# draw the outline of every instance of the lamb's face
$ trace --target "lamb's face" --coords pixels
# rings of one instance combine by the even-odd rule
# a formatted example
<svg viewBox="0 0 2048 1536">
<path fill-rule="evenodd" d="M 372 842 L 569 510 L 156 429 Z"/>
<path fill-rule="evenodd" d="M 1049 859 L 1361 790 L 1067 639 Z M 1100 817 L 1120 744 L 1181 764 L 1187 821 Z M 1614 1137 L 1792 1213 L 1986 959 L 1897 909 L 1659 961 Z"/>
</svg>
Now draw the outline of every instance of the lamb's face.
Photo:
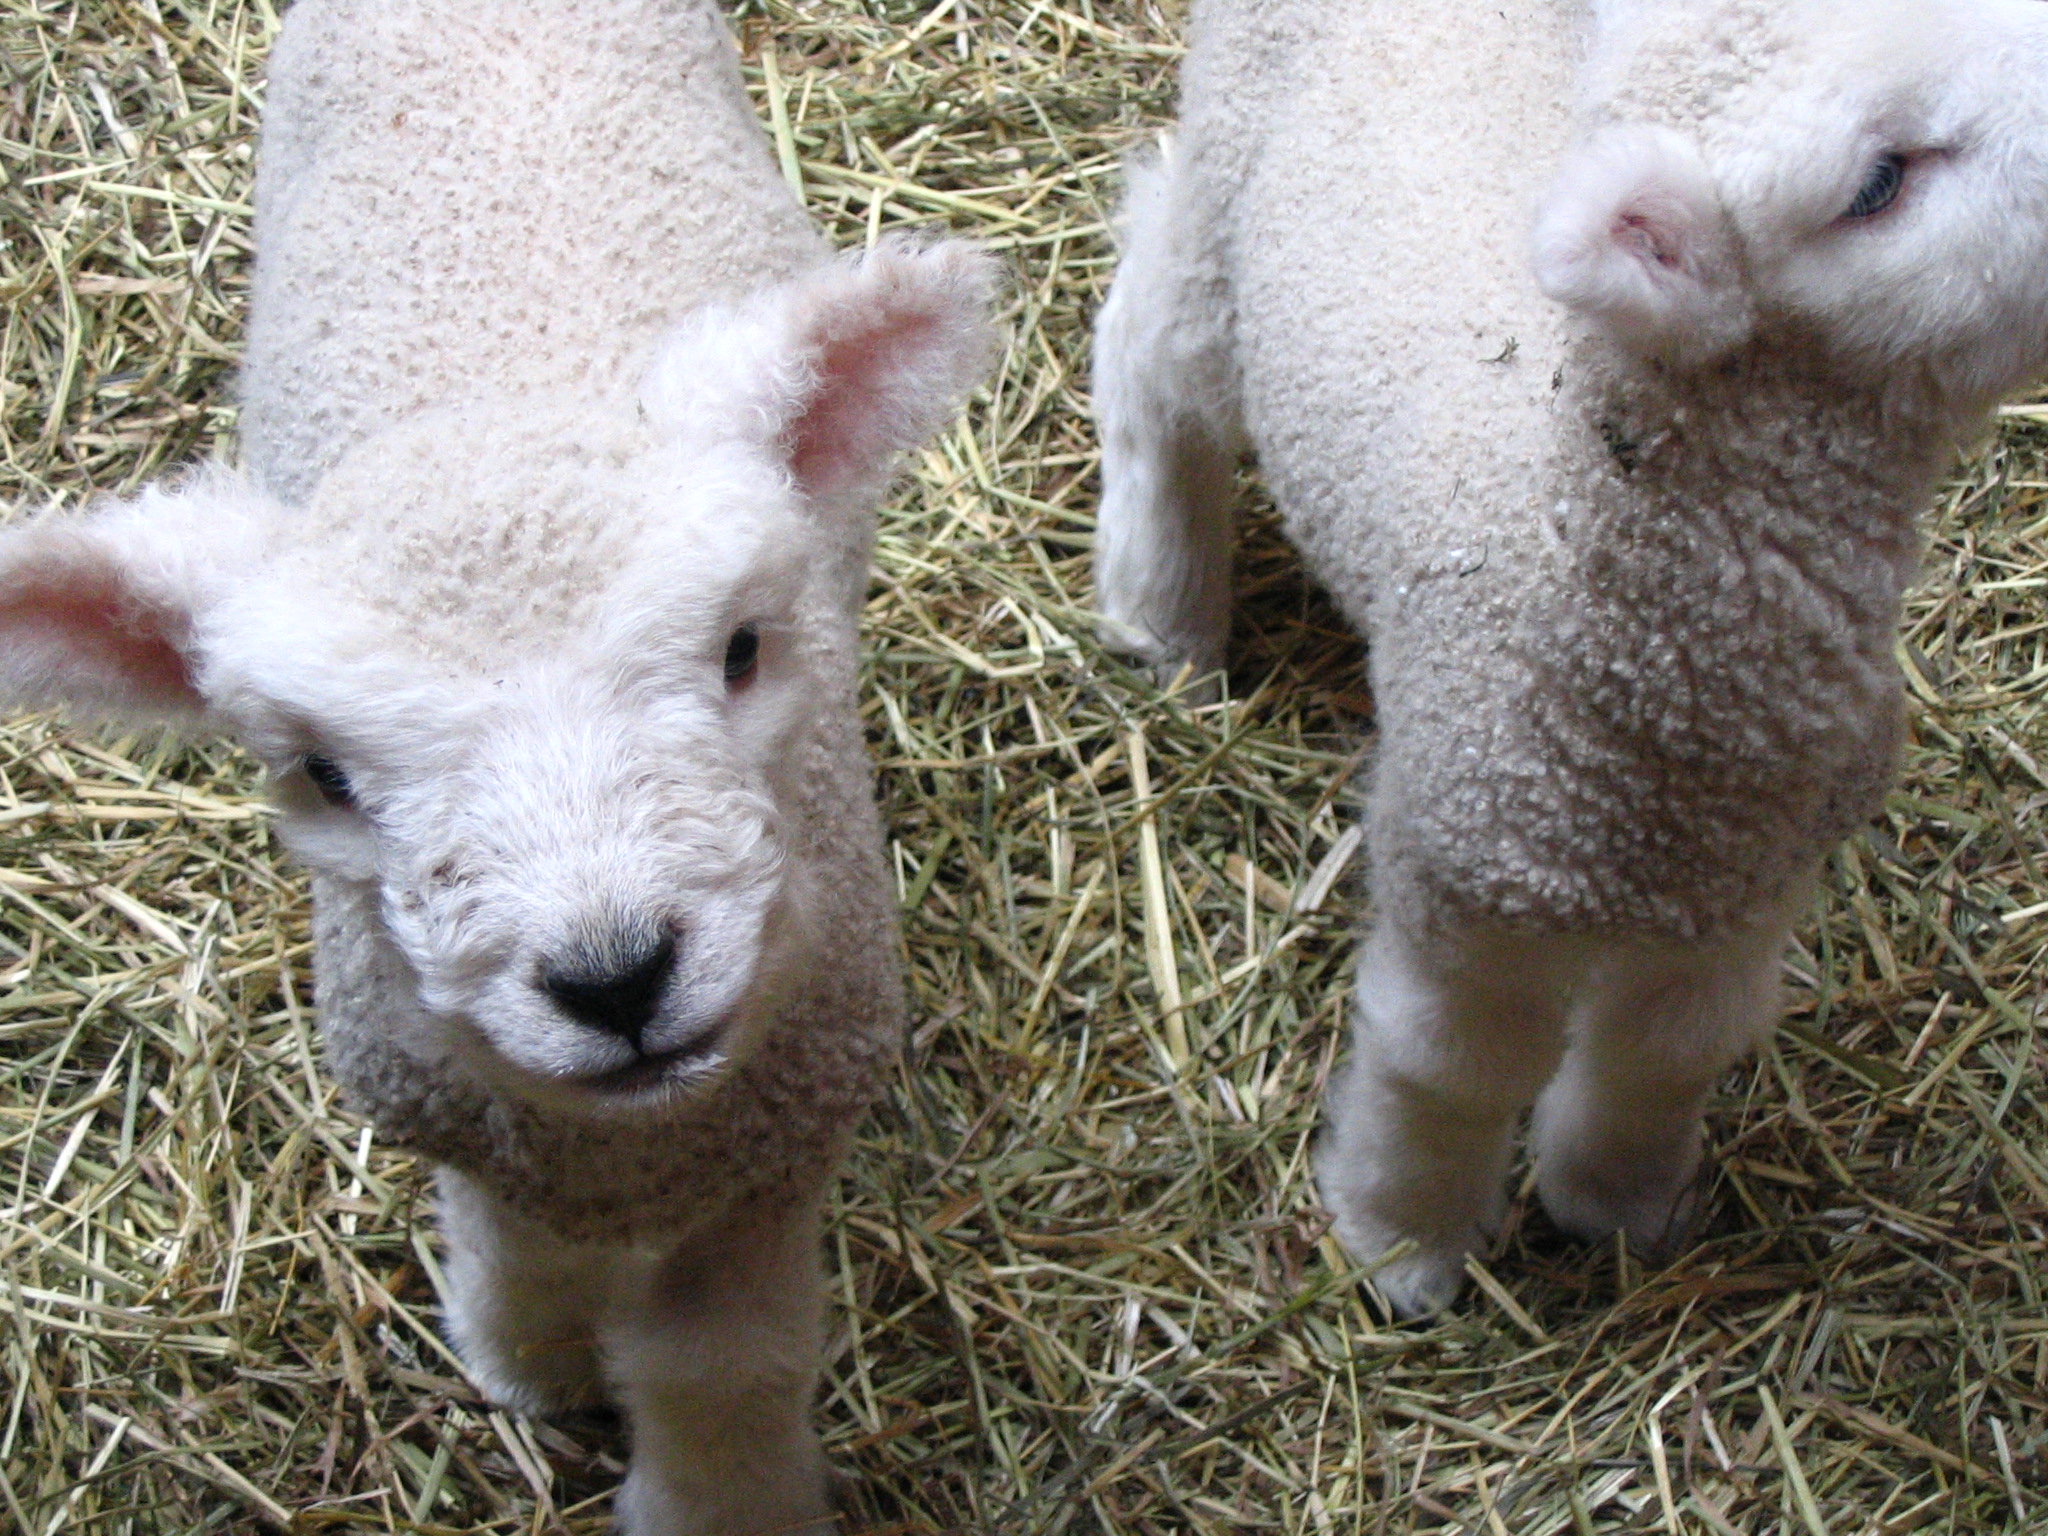
<svg viewBox="0 0 2048 1536">
<path fill-rule="evenodd" d="M 283 839 L 313 868 L 364 888 L 417 984 L 417 1033 L 513 1090 L 638 1098 L 702 1082 L 738 1058 L 806 961 L 808 866 L 789 846 L 803 832 L 802 779 L 826 722 L 849 730 L 854 635 L 843 562 L 770 466 L 737 449 L 694 452 L 650 445 L 643 428 L 580 416 L 546 431 L 519 419 L 428 418 L 369 442 L 332 474 L 307 512 L 288 516 L 205 628 L 200 684 L 225 722 L 270 765 Z"/>
<path fill-rule="evenodd" d="M 1596 89 L 1609 125 L 1594 131 L 1569 160 L 1538 224 L 1538 272 L 1548 292 L 1605 320 L 1627 344 L 1683 362 L 1709 360 L 1753 336 L 1791 338 L 1865 377 L 1925 372 L 1967 413 L 2048 369 L 2048 3 L 2035 0 L 1806 0 L 1637 6 L 1609 41 L 1616 59 Z"/>
<path fill-rule="evenodd" d="M 876 502 L 897 456 L 947 417 L 987 359 L 988 267 L 964 246 L 885 247 L 690 318 L 660 351 L 639 394 L 581 407 L 529 399 L 416 417 L 358 445 L 303 508 L 283 510 L 229 475 L 0 533 L 0 694 L 118 716 L 168 717 L 229 731 L 271 766 L 284 838 L 351 898 L 332 910 L 367 914 L 384 946 L 337 943 L 322 974 L 375 962 L 376 1013 L 419 1056 L 458 1056 L 511 1092 L 608 1105 L 656 1105 L 738 1061 L 808 961 L 818 889 L 849 878 L 862 829 L 833 824 L 853 718 L 855 635 Z"/>
<path fill-rule="evenodd" d="M 2048 5 L 2039 0 L 1963 0 L 1868 3 L 1801 6 L 1796 24 L 1810 36 L 1807 58 L 1765 74 L 1748 100 L 1738 94 L 1708 136 L 1708 156 L 1745 247 L 1760 305 L 1807 321 L 1844 353 L 1883 368 L 1924 361 L 1967 397 L 1996 397 L 2048 368 Z"/>
</svg>

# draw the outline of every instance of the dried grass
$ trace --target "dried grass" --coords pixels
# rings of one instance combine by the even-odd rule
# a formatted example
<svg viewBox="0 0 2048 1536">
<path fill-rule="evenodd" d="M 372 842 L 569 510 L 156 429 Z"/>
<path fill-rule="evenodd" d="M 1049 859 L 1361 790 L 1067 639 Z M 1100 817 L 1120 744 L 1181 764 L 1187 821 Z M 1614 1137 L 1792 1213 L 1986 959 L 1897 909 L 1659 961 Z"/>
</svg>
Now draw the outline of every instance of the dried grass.
<svg viewBox="0 0 2048 1536">
<path fill-rule="evenodd" d="M 789 173 L 842 242 L 933 218 L 986 237 L 1016 262 L 1015 343 L 995 387 L 887 514 L 872 615 L 871 717 L 909 932 L 917 1027 L 897 1089 L 867 1124 L 832 1225 L 839 1309 L 821 1418 L 851 1491 L 848 1528 L 880 1532 L 1717 1532 L 1858 1533 L 2040 1529 L 2048 1517 L 2048 1315 L 2043 1306 L 2048 1137 L 2040 1091 L 2048 759 L 2048 408 L 2020 409 L 1944 497 L 1906 639 L 1917 718 L 1908 776 L 1880 827 L 1842 852 L 1794 959 L 1791 1020 L 1715 1102 L 1714 1224 L 1700 1247 L 1666 1271 L 1561 1242 L 1524 1195 L 1461 1307 L 1431 1328 L 1379 1326 L 1326 1233 L 1308 1174 L 1318 1094 L 1339 1045 L 1353 904 L 1345 782 L 1369 707 L 1354 647 L 1255 508 L 1245 553 L 1236 704 L 1194 711 L 1149 693 L 1088 641 L 1086 560 L 1095 456 L 1084 418 L 1084 327 L 1112 264 L 1104 219 L 1116 163 L 1168 110 L 1178 20 L 1137 0 L 748 1 L 749 71 Z M 227 750 L 99 741 L 27 720 L 0 739 L 0 1525 L 27 1532 L 598 1531 L 623 1448 L 597 1424 L 529 1425 L 488 1409 L 440 1343 L 421 1168 L 335 1110 L 309 1026 L 304 894 L 267 837 L 250 766 Z M 224 440 L 246 269 L 249 142 L 273 15 L 264 0 L 2 0 L 0 442 L 7 504 L 125 486 Z"/>
</svg>

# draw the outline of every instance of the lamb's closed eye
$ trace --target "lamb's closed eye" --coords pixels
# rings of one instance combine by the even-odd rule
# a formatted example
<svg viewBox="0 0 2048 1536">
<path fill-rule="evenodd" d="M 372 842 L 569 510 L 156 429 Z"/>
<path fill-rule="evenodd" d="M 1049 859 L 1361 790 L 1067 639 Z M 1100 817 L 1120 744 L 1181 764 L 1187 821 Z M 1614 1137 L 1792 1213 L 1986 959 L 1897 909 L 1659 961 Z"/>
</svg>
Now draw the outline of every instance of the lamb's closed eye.
<svg viewBox="0 0 2048 1536">
<path fill-rule="evenodd" d="M 338 809 L 353 809 L 356 803 L 355 792 L 349 777 L 333 758 L 323 753 L 313 752 L 300 759 L 299 769 L 326 803 Z"/>
<path fill-rule="evenodd" d="M 1906 156 L 1888 151 L 1876 161 L 1843 217 L 1852 220 L 1869 219 L 1890 209 L 1904 190 L 1909 162 Z"/>
</svg>

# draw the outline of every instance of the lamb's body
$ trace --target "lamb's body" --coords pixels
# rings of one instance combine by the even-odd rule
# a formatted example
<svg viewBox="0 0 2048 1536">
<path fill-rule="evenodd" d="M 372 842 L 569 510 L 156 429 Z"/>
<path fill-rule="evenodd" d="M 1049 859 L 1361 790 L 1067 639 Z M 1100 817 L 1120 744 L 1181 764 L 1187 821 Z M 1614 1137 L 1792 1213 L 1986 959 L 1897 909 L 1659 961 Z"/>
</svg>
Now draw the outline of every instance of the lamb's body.
<svg viewBox="0 0 2048 1536">
<path fill-rule="evenodd" d="M 1165 168 L 1136 191 L 1127 257 L 1099 331 L 1098 392 L 1108 452 L 1098 583 L 1111 634 L 1164 667 L 1218 665 L 1227 624 L 1227 464 L 1248 440 L 1310 565 L 1369 639 L 1381 743 L 1368 810 L 1376 926 L 1362 971 L 1353 1072 L 1338 1094 L 1324 1186 L 1362 1257 L 1413 1236 L 1421 1252 L 1388 1276 L 1403 1307 L 1441 1300 L 1490 1217 L 1512 1116 L 1548 1082 L 1535 1127 L 1546 1201 L 1565 1225 L 1660 1246 L 1683 1227 L 1702 1094 L 1723 1064 L 1772 1022 L 1783 931 L 1827 849 L 1876 809 L 1896 755 L 1901 709 L 1892 649 L 1900 593 L 1917 554 L 1914 520 L 1965 423 L 1989 401 L 1956 391 L 1926 355 L 1883 369 L 1845 365 L 1813 317 L 1771 315 L 1708 366 L 1647 360 L 1545 297 L 1530 269 L 1528 229 L 1539 191 L 1573 141 L 1588 17 L 1547 2 L 1456 11 L 1414 0 L 1345 8 L 1295 0 L 1210 0 L 1196 7 L 1180 134 Z M 1737 182 L 1759 156 L 1741 138 L 1799 93 L 1807 38 L 1798 2 L 1673 3 L 1643 48 L 1615 50 L 1606 113 L 1695 137 L 1713 170 Z"/>
<path fill-rule="evenodd" d="M 364 552 L 350 597 L 385 609 L 420 642 L 474 664 L 555 644 L 609 597 L 610 577 L 636 551 L 632 530 L 580 515 L 578 462 L 594 444 L 624 460 L 652 445 L 648 428 L 591 415 L 581 398 L 629 402 L 657 340 L 687 312 L 821 265 L 828 252 L 777 174 L 716 10 L 672 0 L 328 0 L 302 1 L 272 56 L 257 198 L 259 263 L 242 385 L 245 455 L 253 475 L 286 501 L 303 502 L 359 442 L 385 432 L 320 499 L 341 503 Z M 428 1069 L 394 1043 L 417 1005 L 413 980 L 387 958 L 374 887 L 315 873 L 320 1007 L 331 1067 L 381 1132 L 462 1170 L 557 1233 L 588 1240 L 680 1233 L 758 1197 L 811 1201 L 851 1122 L 873 1099 L 902 1029 L 895 932 L 866 752 L 850 711 L 818 720 L 792 821 L 791 861 L 840 874 L 820 907 L 815 966 L 779 1008 L 751 1059 L 716 1088 L 651 1123 L 591 1124 L 498 1092 L 461 1062 L 438 1056 Z M 488 521 L 423 522 L 417 502 L 454 447 L 467 498 L 503 508 Z M 540 454 L 564 458 L 564 495 L 543 500 L 528 483 Z M 409 540 L 411 581 L 396 581 L 389 549 Z M 451 401 L 455 408 L 399 434 L 383 429 Z M 501 488 L 477 482 L 500 463 L 511 470 Z"/>
<path fill-rule="evenodd" d="M 283 833 L 313 871 L 318 1002 L 332 1070 L 382 1133 L 439 1159 L 452 1334 L 492 1395 L 530 1411 L 612 1399 L 632 1420 L 634 1459 L 617 1509 L 632 1536 L 808 1530 L 826 1518 L 823 1462 L 807 1416 L 823 1330 L 815 1216 L 854 1121 L 877 1094 L 903 1024 L 896 921 L 856 702 L 857 630 L 878 499 L 898 453 L 949 416 L 986 356 L 987 270 L 960 246 L 879 249 L 857 267 L 832 262 L 776 171 L 712 0 L 297 0 L 273 58 L 257 196 L 258 265 L 243 395 L 248 480 L 216 474 L 80 519 L 44 518 L 0 540 L 0 689 L 17 698 L 192 720 L 235 734 L 273 768 Z"/>
</svg>

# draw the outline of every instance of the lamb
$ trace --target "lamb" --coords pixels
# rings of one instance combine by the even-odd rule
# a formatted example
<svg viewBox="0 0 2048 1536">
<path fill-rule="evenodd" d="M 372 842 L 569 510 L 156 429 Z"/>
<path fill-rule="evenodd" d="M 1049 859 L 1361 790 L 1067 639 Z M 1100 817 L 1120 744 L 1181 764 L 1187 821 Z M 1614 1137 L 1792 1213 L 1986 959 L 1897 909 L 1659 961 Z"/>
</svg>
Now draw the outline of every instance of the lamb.
<svg viewBox="0 0 2048 1536">
<path fill-rule="evenodd" d="M 1999 397 L 2048 371 L 2048 5 L 2017 0 L 1607 0 L 1589 12 L 1540 2 L 1452 9 L 1421 0 L 1345 8 L 1304 0 L 1197 0 L 1177 142 L 1133 183 L 1125 252 L 1096 333 L 1095 391 L 1106 457 L 1095 575 L 1105 637 L 1167 674 L 1219 666 L 1228 629 L 1229 496 L 1238 452 L 1253 447 L 1306 561 L 1368 640 L 1380 735 L 1366 809 L 1373 914 L 1358 970 L 1351 1061 L 1333 1090 L 1318 1175 L 1342 1239 L 1405 1315 L 1441 1308 L 1498 1220 L 1513 1127 L 1525 1107 L 1542 1203 L 1568 1232 L 1670 1255 L 1697 1214 L 1704 1095 L 1775 1022 L 1782 947 L 1831 847 L 1876 811 L 1895 769 L 1904 709 L 1892 650 L 1920 507 Z"/>
<path fill-rule="evenodd" d="M 81 516 L 46 514 L 0 536 L 0 691 L 17 702 L 232 734 L 269 766 L 282 836 L 312 870 L 319 1003 L 330 1067 L 380 1133 L 436 1159 L 453 1339 L 491 1397 L 536 1414 L 609 1399 L 626 1413 L 635 1444 L 617 1515 L 632 1536 L 810 1530 L 827 1518 L 825 1463 L 807 1414 L 822 1347 L 817 1211 L 854 1121 L 878 1093 L 903 1024 L 897 925 L 854 692 L 858 625 L 877 502 L 899 453 L 942 425 L 988 361 L 992 272 L 962 243 L 880 246 L 857 264 L 832 260 L 773 166 L 719 11 L 704 0 L 298 0 L 274 54 L 257 197 L 260 253 L 243 387 L 246 473 L 214 468 Z"/>
</svg>

